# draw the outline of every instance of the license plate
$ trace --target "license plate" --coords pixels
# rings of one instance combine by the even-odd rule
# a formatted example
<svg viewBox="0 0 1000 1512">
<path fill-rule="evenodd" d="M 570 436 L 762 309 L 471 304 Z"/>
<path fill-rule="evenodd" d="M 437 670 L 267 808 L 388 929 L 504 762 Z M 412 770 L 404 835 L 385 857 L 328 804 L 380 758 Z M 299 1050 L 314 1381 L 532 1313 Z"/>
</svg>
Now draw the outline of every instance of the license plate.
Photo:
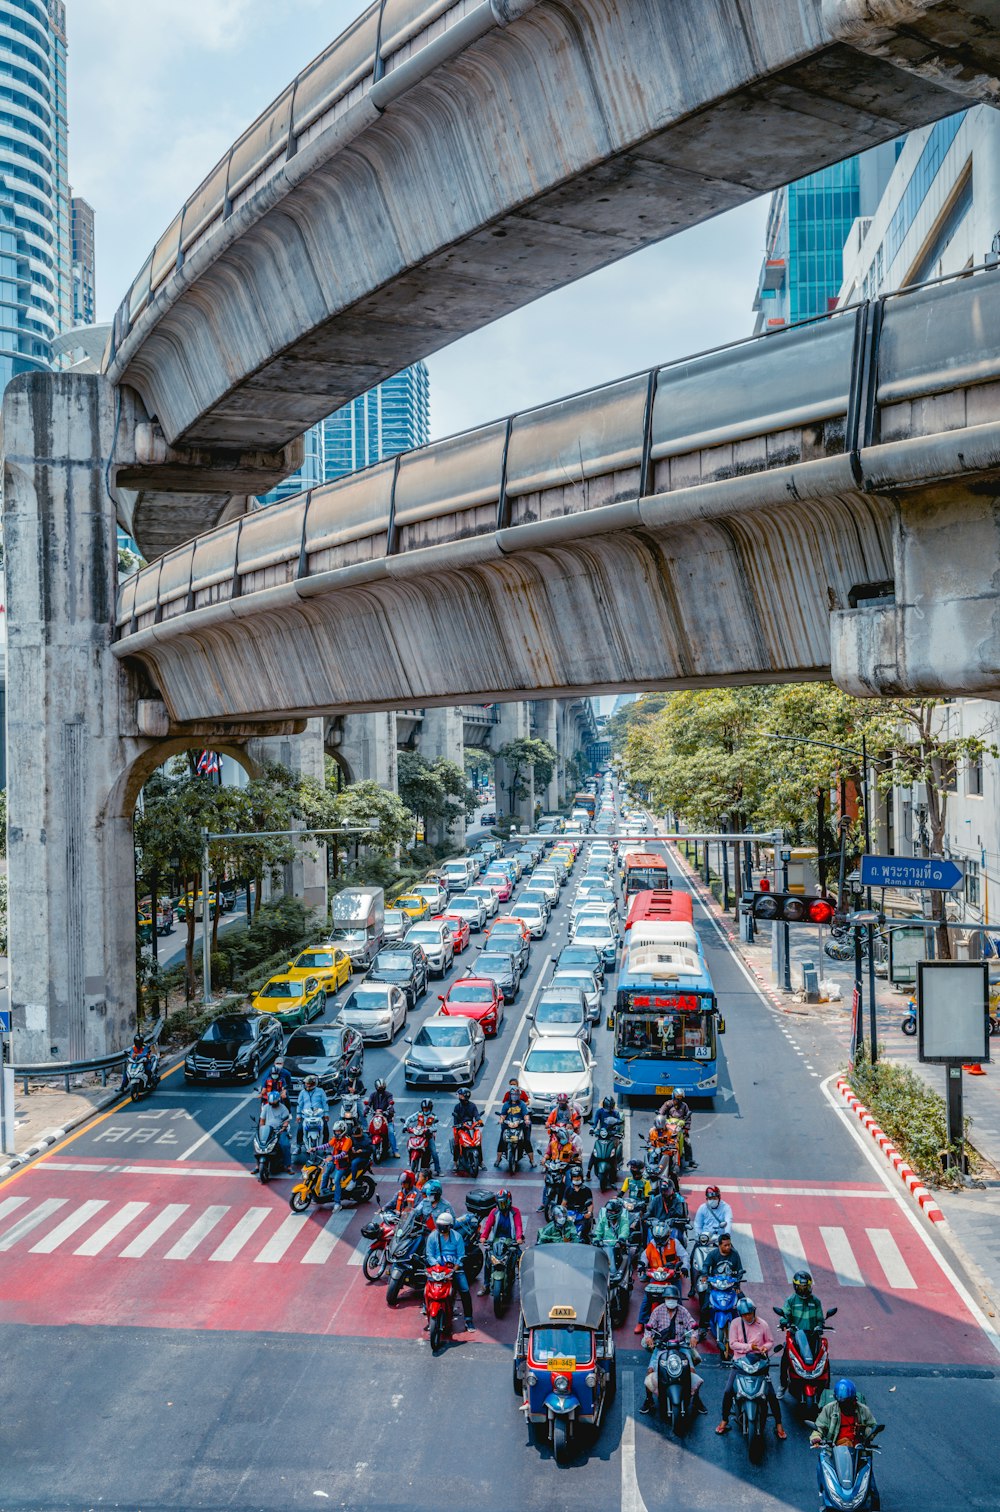
<svg viewBox="0 0 1000 1512">
<path fill-rule="evenodd" d="M 444 1073 L 428 1073 L 427 1078 L 428 1082 L 442 1082 L 447 1079 L 447 1075 Z"/>
<path fill-rule="evenodd" d="M 655 1089 L 655 1095 L 660 1096 L 673 1096 L 673 1087 L 669 1086 L 657 1086 Z"/>
<path fill-rule="evenodd" d="M 568 1371 L 572 1372 L 576 1366 L 576 1361 L 575 1357 L 550 1357 L 546 1363 L 546 1368 L 550 1371 Z"/>
<path fill-rule="evenodd" d="M 219 1078 L 221 1074 L 220 1070 L 216 1068 L 211 1068 L 206 1070 L 206 1076 L 209 1078 Z"/>
</svg>

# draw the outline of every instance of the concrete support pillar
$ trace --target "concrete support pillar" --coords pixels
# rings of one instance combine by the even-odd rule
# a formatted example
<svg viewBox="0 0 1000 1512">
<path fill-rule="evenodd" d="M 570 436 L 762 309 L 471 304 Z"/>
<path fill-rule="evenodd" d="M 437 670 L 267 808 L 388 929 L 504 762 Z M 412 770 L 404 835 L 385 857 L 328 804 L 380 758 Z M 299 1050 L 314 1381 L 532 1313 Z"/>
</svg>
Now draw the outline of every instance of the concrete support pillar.
<svg viewBox="0 0 1000 1512">
<path fill-rule="evenodd" d="M 3 401 L 3 528 L 6 559 L 9 939 L 14 1058 L 25 1063 L 92 1058 L 119 1050 L 132 1030 L 135 1006 L 135 897 L 131 814 L 109 812 L 109 789 L 136 754 L 121 735 L 127 678 L 111 651 L 117 553 L 115 510 L 106 487 L 105 470 L 114 432 L 113 391 L 101 377 L 48 372 L 14 379 Z"/>
<path fill-rule="evenodd" d="M 340 728 L 335 734 L 336 752 L 344 767 L 346 780 L 353 782 L 372 780 L 389 791 L 398 792 L 396 716 L 394 712 L 345 715 L 340 723 Z"/>
<path fill-rule="evenodd" d="M 429 763 L 444 757 L 464 770 L 464 726 L 461 708 L 456 707 L 425 708 L 420 735 L 419 752 Z M 466 823 L 464 812 L 449 826 L 432 824 L 426 841 L 431 844 L 451 843 L 459 850 L 465 847 Z"/>
<path fill-rule="evenodd" d="M 559 791 L 560 786 L 559 777 L 560 733 L 559 706 L 557 700 L 544 700 L 533 703 L 533 718 L 536 737 L 545 741 L 557 751 L 557 758 L 550 781 L 537 796 L 542 805 L 544 811 L 556 811 L 560 806 Z"/>
<path fill-rule="evenodd" d="M 247 752 L 257 764 L 278 762 L 299 777 L 310 777 L 322 783 L 325 776 L 324 719 L 309 719 L 305 733 L 251 741 Z M 310 847 L 299 847 L 295 859 L 285 867 L 282 888 L 285 895 L 299 898 L 320 923 L 325 923 L 327 915 L 327 846 L 314 842 Z"/>
<path fill-rule="evenodd" d="M 526 789 L 526 796 L 522 798 L 512 797 L 511 788 L 513 773 L 506 761 L 497 757 L 495 761 L 495 781 L 496 805 L 498 821 L 505 815 L 512 815 L 518 824 L 533 826 L 534 816 L 534 775 L 531 769 L 521 773 L 521 782 Z M 531 732 L 530 709 L 528 703 L 501 703 L 500 708 L 500 723 L 495 727 L 494 744 L 497 750 L 515 740 L 529 737 Z"/>
</svg>

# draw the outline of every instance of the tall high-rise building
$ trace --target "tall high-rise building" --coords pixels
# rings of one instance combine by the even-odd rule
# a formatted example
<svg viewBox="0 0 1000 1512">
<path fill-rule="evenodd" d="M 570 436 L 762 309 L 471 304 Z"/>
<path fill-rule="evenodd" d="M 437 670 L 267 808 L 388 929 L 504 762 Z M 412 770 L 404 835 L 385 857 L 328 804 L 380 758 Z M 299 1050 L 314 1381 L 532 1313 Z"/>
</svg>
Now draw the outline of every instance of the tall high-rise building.
<svg viewBox="0 0 1000 1512">
<path fill-rule="evenodd" d="M 903 144 L 901 139 L 847 159 L 787 185 L 772 195 L 765 237 L 765 256 L 753 308 L 756 315 L 754 334 L 822 315 L 835 307 L 842 280 L 844 247 L 854 221 L 874 211 Z"/>
<path fill-rule="evenodd" d="M 78 196 L 73 196 L 71 202 L 73 297 L 73 327 L 93 325 L 96 319 L 95 219 L 93 209 L 87 201 Z"/>
<path fill-rule="evenodd" d="M 0 137 L 0 391 L 15 374 L 48 367 L 53 337 L 73 324 L 71 219 L 67 151 L 65 6 L 61 0 L 0 0 L 0 113 L 5 128 Z"/>
<path fill-rule="evenodd" d="M 386 457 L 427 444 L 429 437 L 429 377 L 426 364 L 421 361 L 380 384 L 331 415 L 325 422 L 325 481 L 365 468 Z"/>
<path fill-rule="evenodd" d="M 326 422 L 321 421 L 306 432 L 304 437 L 305 453 L 302 467 L 293 474 L 283 480 L 266 494 L 260 497 L 258 503 L 267 506 L 280 503 L 291 497 L 326 482 L 324 475 L 324 430 Z"/>
</svg>

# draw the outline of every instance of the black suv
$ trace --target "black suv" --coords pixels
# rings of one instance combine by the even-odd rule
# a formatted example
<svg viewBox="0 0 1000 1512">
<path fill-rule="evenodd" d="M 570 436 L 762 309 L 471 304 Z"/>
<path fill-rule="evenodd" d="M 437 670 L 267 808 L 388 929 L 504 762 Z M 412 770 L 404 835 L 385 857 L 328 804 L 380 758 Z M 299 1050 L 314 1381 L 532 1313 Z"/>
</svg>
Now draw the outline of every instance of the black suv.
<svg viewBox="0 0 1000 1512">
<path fill-rule="evenodd" d="M 406 993 L 408 1010 L 415 1009 L 418 1000 L 427 990 L 429 978 L 429 966 L 423 947 L 418 944 L 410 944 L 404 941 L 389 946 L 385 946 L 378 952 L 366 976 L 366 980 L 396 985 Z"/>
</svg>

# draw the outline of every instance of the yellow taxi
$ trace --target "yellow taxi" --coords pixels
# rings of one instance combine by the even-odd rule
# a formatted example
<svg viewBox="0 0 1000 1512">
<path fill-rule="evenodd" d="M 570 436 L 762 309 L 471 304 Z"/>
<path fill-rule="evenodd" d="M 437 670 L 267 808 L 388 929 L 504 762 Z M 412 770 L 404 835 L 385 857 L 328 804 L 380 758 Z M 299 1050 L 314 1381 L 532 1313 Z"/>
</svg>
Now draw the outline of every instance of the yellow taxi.
<svg viewBox="0 0 1000 1512">
<path fill-rule="evenodd" d="M 395 900 L 394 907 L 406 913 L 413 921 L 422 920 L 430 915 L 430 907 L 428 901 L 417 893 L 403 895 Z"/>
<path fill-rule="evenodd" d="M 260 991 L 253 996 L 251 1006 L 256 1011 L 272 1015 L 285 1026 L 302 1026 L 323 1014 L 326 1002 L 326 992 L 315 975 L 307 976 L 300 980 L 292 979 L 288 974 L 280 974 L 271 978 Z"/>
<path fill-rule="evenodd" d="M 319 945 L 305 950 L 289 963 L 284 975 L 290 979 L 303 981 L 308 977 L 316 977 L 324 991 L 331 995 L 348 982 L 352 974 L 351 958 L 344 952 L 328 945 Z"/>
</svg>

